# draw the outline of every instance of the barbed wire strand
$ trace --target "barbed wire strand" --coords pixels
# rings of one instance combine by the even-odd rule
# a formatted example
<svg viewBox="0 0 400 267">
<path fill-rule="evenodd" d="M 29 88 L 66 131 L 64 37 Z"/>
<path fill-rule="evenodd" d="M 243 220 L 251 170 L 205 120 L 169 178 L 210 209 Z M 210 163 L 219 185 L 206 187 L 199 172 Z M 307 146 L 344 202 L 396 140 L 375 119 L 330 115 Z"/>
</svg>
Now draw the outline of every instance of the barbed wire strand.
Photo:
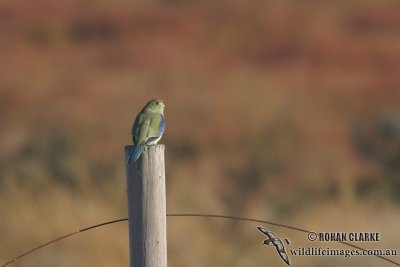
<svg viewBox="0 0 400 267">
<path fill-rule="evenodd" d="M 291 226 L 264 220 L 249 218 L 233 216 L 226 215 L 204 214 L 180 213 L 173 213 L 171 214 L 167 214 L 167 217 L 195 217 L 218 218 L 254 222 L 262 223 L 281 227 L 298 231 L 306 233 L 310 233 L 311 231 Z M 107 225 L 129 220 L 126 218 L 120 219 L 109 221 L 83 228 L 68 234 L 59 237 L 40 245 L 25 252 L 17 256 L 0 266 L 0 267 L 4 267 L 9 265 L 26 256 L 42 248 L 59 241 L 77 234 L 100 227 Z M 358 250 L 367 251 L 367 250 L 363 248 L 344 241 L 336 241 L 342 244 L 358 249 Z M 397 266 L 400 266 L 400 263 L 394 261 L 390 259 L 380 255 L 373 255 L 381 259 L 391 263 Z"/>
</svg>

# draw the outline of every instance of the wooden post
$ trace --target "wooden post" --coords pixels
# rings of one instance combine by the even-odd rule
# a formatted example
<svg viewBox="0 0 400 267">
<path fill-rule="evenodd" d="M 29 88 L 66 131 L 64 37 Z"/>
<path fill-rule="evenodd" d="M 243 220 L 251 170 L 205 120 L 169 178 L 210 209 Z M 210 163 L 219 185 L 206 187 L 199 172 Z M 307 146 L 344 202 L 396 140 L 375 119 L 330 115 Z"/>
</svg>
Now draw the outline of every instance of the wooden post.
<svg viewBox="0 0 400 267">
<path fill-rule="evenodd" d="M 126 165 L 127 187 L 129 222 L 130 267 L 167 267 L 166 211 L 165 176 L 164 151 L 164 145 L 156 145 L 146 147 L 141 157 L 135 162 Z M 125 159 L 127 159 L 128 154 L 132 146 L 125 146 Z"/>
</svg>

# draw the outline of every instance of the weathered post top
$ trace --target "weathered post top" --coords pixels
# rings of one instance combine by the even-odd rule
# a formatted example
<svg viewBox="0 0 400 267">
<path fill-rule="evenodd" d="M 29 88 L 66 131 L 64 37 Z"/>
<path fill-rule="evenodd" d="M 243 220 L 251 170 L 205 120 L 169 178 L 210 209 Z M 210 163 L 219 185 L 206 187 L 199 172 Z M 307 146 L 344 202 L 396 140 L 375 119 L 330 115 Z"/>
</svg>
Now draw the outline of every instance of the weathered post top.
<svg viewBox="0 0 400 267">
<path fill-rule="evenodd" d="M 126 163 L 127 191 L 128 199 L 129 229 L 130 267 L 167 267 L 167 250 L 166 227 L 166 205 L 165 182 L 164 145 L 154 145 L 152 146 L 147 146 L 141 156 L 136 162 Z M 132 147 L 133 146 L 125 146 L 125 163 Z"/>
</svg>

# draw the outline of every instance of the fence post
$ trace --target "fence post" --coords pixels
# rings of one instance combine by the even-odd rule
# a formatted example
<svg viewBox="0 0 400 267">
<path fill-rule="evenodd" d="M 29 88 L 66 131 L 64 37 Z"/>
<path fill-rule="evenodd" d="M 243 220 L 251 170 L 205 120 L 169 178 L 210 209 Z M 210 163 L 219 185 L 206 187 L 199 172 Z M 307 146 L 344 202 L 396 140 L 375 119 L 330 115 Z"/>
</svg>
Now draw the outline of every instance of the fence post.
<svg viewBox="0 0 400 267">
<path fill-rule="evenodd" d="M 141 157 L 135 162 L 126 165 L 127 191 L 128 202 L 129 232 L 130 263 L 130 267 L 167 267 L 167 249 L 166 226 L 166 205 L 165 182 L 164 145 L 147 146 Z M 125 163 L 129 152 L 132 146 L 125 146 Z"/>
</svg>

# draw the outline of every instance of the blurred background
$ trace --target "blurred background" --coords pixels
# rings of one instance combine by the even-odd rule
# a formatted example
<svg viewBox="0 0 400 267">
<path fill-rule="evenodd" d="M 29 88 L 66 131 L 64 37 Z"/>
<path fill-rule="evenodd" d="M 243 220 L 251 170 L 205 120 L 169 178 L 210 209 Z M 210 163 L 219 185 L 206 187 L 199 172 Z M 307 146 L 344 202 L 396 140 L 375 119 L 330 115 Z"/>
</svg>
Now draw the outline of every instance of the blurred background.
<svg viewBox="0 0 400 267">
<path fill-rule="evenodd" d="M 400 187 L 400 8 L 398 0 L 312 1 L 278 0 L 166 1 L 43 0 L 31 1 L 0 1 L 0 263 L 54 237 L 94 224 L 127 216 L 124 145 L 131 143 L 130 131 L 136 114 L 150 98 L 162 98 L 166 104 L 167 130 L 161 142 L 166 146 L 167 212 L 214 213 L 263 219 L 316 231 L 354 231 L 381 232 L 381 243 L 357 243 L 363 247 L 400 249 L 399 219 Z M 256 228 L 257 224 L 214 219 L 168 218 L 168 266 L 180 267 L 223 266 L 286 266 L 273 249 L 260 246 L 264 238 Z M 18 262 L 12 266 L 129 266 L 127 224 L 119 223 L 81 234 L 46 248 Z M 290 257 L 294 266 L 391 266 L 376 257 Z M 269 226 L 270 230 L 292 242 L 287 248 L 306 246 L 347 248 L 335 243 L 309 243 L 304 234 L 287 229 Z M 400 261 L 400 256 L 390 258 Z"/>
</svg>

